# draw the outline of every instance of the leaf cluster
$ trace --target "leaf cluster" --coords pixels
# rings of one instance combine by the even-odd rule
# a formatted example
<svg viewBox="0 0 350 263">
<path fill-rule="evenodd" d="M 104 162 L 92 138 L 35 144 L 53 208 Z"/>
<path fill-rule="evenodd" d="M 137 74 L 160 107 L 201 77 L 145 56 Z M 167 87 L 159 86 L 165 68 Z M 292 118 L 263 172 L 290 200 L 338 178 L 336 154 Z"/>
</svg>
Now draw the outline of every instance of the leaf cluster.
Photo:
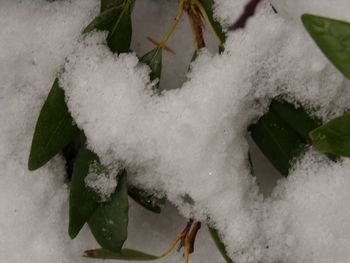
<svg viewBox="0 0 350 263">
<path fill-rule="evenodd" d="M 40 112 L 35 129 L 28 164 L 29 171 L 40 168 L 57 154 L 62 153 L 67 161 L 67 171 L 71 178 L 69 206 L 69 234 L 72 239 L 76 237 L 86 222 L 101 248 L 86 251 L 84 256 L 103 259 L 154 260 L 160 257 L 122 247 L 127 238 L 128 214 L 128 196 L 147 209 L 156 213 L 161 213 L 161 205 L 165 203 L 165 198 L 159 198 L 153 194 L 128 184 L 126 167 L 120 170 L 117 176 L 118 185 L 109 200 L 102 202 L 98 193 L 86 185 L 85 180 L 89 174 L 91 164 L 97 165 L 101 171 L 107 171 L 95 153 L 88 149 L 84 132 L 77 127 L 66 105 L 64 92 L 57 77 Z M 311 144 L 319 151 L 325 153 L 334 160 L 336 155 L 350 157 L 350 112 L 323 124 L 301 105 L 288 103 L 281 98 L 274 98 L 271 103 L 268 112 L 255 123 L 251 124 L 248 129 L 253 139 L 264 154 L 282 175 L 287 176 L 294 160 L 298 159 Z M 203 46 L 201 24 L 200 19 L 205 19 L 218 41 L 219 49 L 223 51 L 226 36 L 220 25 L 213 17 L 213 0 L 181 0 L 179 12 L 168 33 L 157 47 L 140 57 L 140 62 L 150 66 L 150 80 L 157 82 L 154 86 L 154 93 L 161 94 L 159 83 L 162 69 L 162 51 L 168 49 L 165 45 L 184 9 L 188 12 L 195 36 L 196 48 L 193 59 L 197 56 L 199 48 Z M 301 17 L 305 27 L 321 50 L 344 76 L 350 79 L 350 23 L 328 18 L 306 14 Z M 131 16 L 135 0 L 101 0 L 100 14 L 82 31 L 83 35 L 96 30 L 108 32 L 107 44 L 111 51 L 118 54 L 129 52 L 132 35 L 132 21 Z M 209 226 L 209 232 L 227 263 L 233 262 L 228 256 L 217 230 Z"/>
<path fill-rule="evenodd" d="M 165 202 L 165 198 L 159 198 L 153 194 L 128 184 L 127 177 L 127 170 L 124 168 L 120 170 L 117 176 L 118 185 L 109 200 L 102 202 L 98 193 L 85 184 L 85 179 L 89 174 L 92 165 L 97 166 L 100 171 L 108 172 L 94 152 L 88 149 L 84 132 L 77 127 L 66 105 L 64 92 L 59 83 L 59 76 L 54 82 L 46 100 L 41 109 L 36 125 L 32 143 L 28 165 L 29 170 L 35 170 L 43 166 L 56 155 L 60 153 L 66 158 L 68 175 L 70 180 L 69 223 L 68 233 L 72 239 L 78 235 L 83 226 L 87 223 L 93 235 L 101 248 L 86 251 L 84 255 L 88 257 L 107 259 L 140 260 L 154 260 L 160 257 L 123 247 L 124 243 L 127 238 L 128 214 L 128 196 L 147 209 L 155 213 L 161 213 L 161 207 Z M 101 0 L 100 14 L 91 21 L 81 33 L 87 34 L 93 31 L 107 31 L 107 45 L 113 53 L 122 53 L 129 52 L 132 35 L 132 23 L 131 16 L 135 0 Z M 150 81 L 159 81 L 154 87 L 156 93 L 160 94 L 159 83 L 162 67 L 162 50 L 166 47 L 164 42 L 164 46 L 160 45 L 140 57 L 140 62 L 150 66 Z M 218 22 L 213 17 L 212 6 L 213 0 L 196 0 L 198 5 L 203 5 L 206 17 L 211 23 L 223 42 L 224 34 Z M 216 243 L 220 242 L 219 237 L 215 236 Z"/>
</svg>

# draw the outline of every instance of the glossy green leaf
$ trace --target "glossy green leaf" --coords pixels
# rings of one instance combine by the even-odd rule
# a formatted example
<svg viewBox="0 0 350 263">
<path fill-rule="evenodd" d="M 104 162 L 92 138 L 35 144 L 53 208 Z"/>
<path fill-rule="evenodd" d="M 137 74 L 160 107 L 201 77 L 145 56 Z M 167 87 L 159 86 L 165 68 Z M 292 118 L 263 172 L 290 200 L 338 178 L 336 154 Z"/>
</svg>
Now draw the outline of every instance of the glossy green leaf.
<svg viewBox="0 0 350 263">
<path fill-rule="evenodd" d="M 152 194 L 150 194 L 143 190 L 130 186 L 128 186 L 128 193 L 131 198 L 145 208 L 155 213 L 160 213 L 161 211 L 161 207 L 165 202 L 165 198 L 158 198 Z"/>
<path fill-rule="evenodd" d="M 89 250 L 85 251 L 84 256 L 92 258 L 107 259 L 125 260 L 142 261 L 157 260 L 159 257 L 151 255 L 146 253 L 131 249 L 126 248 L 121 250 L 119 253 L 113 252 L 110 251 L 105 249 L 101 249 Z"/>
<path fill-rule="evenodd" d="M 100 3 L 100 13 L 102 13 L 107 10 L 121 5 L 126 1 L 124 0 L 101 0 Z"/>
<path fill-rule="evenodd" d="M 59 86 L 58 79 L 56 79 L 41 110 L 39 117 L 37 121 L 31 147 L 28 165 L 29 170 L 34 170 L 41 167 L 65 147 L 74 137 L 79 131 L 77 127 L 73 124 L 73 120 L 65 103 L 64 92 Z"/>
<path fill-rule="evenodd" d="M 130 45 L 132 36 L 132 29 L 131 12 L 131 8 L 132 7 L 128 6 L 127 7 L 123 7 L 123 9 L 112 29 L 110 31 L 107 37 L 107 43 L 112 52 L 116 53 L 120 53 L 129 52 Z"/>
<path fill-rule="evenodd" d="M 322 51 L 328 58 L 349 80 L 350 78 L 350 23 L 338 20 L 313 15 L 309 14 L 304 14 L 301 18 L 303 23 L 305 27 L 316 43 Z"/>
<path fill-rule="evenodd" d="M 209 226 L 208 225 L 209 234 L 210 232 L 211 236 L 215 243 L 218 249 L 227 263 L 234 263 L 231 259 L 227 254 L 227 252 L 225 246 L 221 240 L 220 236 L 217 230 Z"/>
<path fill-rule="evenodd" d="M 310 141 L 308 134 L 312 130 L 316 128 L 320 125 L 321 121 L 312 117 L 306 112 L 304 108 L 300 106 L 296 108 L 293 104 L 288 103 L 284 101 L 273 100 L 271 103 L 270 108 L 272 110 L 278 115 L 294 130 L 307 142 Z"/>
<path fill-rule="evenodd" d="M 84 146 L 81 147 L 74 164 L 73 173 L 70 192 L 69 207 L 69 229 L 68 231 L 71 238 L 75 238 L 80 231 L 83 226 L 88 220 L 94 212 L 98 205 L 98 202 L 100 198 L 99 195 L 86 186 L 85 182 L 85 178 L 89 173 L 89 169 L 91 164 L 95 162 L 99 163 L 99 157 Z"/>
<path fill-rule="evenodd" d="M 220 24 L 214 17 L 213 6 L 214 8 L 214 0 L 199 0 L 199 1 L 202 5 L 205 11 L 212 26 L 220 40 L 221 40 L 222 44 L 224 44 L 224 43 L 226 39 L 226 35 L 223 30 Z M 220 51 L 224 50 L 223 49 L 223 45 L 221 46 L 220 47 Z"/>
<path fill-rule="evenodd" d="M 162 64 L 162 49 L 158 47 L 156 48 L 155 48 L 140 58 L 140 62 L 144 63 L 150 67 L 151 71 L 150 76 L 150 80 L 152 81 L 157 79 L 160 80 L 161 76 Z M 158 90 L 159 85 L 159 80 L 155 88 L 156 89 Z"/>
<path fill-rule="evenodd" d="M 115 252 L 120 252 L 121 249 L 127 237 L 128 213 L 128 204 L 127 181 L 127 177 L 125 169 L 119 176 L 118 183 L 115 193 L 111 195 L 111 200 L 108 202 L 99 204 L 99 205 L 88 221 L 89 226 L 96 240 L 101 246 L 103 248 Z"/>
<path fill-rule="evenodd" d="M 350 115 L 349 113 L 342 116 L 336 118 L 330 121 L 318 128 L 310 132 L 310 137 L 312 141 L 314 146 L 318 151 L 326 153 L 330 153 L 343 156 L 350 157 Z"/>
<path fill-rule="evenodd" d="M 83 33 L 87 33 L 93 31 L 93 30 L 108 31 L 110 32 L 113 28 L 123 10 L 123 6 L 120 6 L 113 8 L 105 11 L 96 17 L 83 31 Z"/>
<path fill-rule="evenodd" d="M 287 176 L 292 160 L 301 154 L 304 150 L 305 142 L 301 136 L 295 131 L 277 114 L 273 111 L 270 111 L 258 120 L 258 122 L 250 126 L 249 130 L 253 139 L 264 154 L 271 162 L 283 175 Z"/>
</svg>

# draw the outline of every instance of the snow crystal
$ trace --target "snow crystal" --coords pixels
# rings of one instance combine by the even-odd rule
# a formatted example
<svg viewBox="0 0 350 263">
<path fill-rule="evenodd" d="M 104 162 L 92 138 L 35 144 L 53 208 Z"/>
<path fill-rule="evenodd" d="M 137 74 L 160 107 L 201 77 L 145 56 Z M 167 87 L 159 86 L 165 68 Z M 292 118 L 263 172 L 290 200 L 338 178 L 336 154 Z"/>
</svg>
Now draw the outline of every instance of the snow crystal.
<svg viewBox="0 0 350 263">
<path fill-rule="evenodd" d="M 95 161 L 90 164 L 89 169 L 88 175 L 84 179 L 86 185 L 95 191 L 101 197 L 101 201 L 104 202 L 108 200 L 110 196 L 115 190 L 117 186 L 117 176 L 120 169 L 119 165 L 116 166 L 112 164 L 107 166 L 102 166 Z"/>
<path fill-rule="evenodd" d="M 309 152 L 286 180 L 280 182 L 271 199 L 267 201 L 268 209 L 263 228 L 267 238 L 268 253 L 263 261 L 270 262 L 277 260 L 284 262 L 347 262 L 350 256 L 349 250 L 350 238 L 350 225 L 349 220 L 350 212 L 346 207 L 350 200 L 350 194 L 348 190 L 350 186 L 348 171 L 350 167 L 350 163 L 348 159 L 335 163 L 317 153 Z"/>
</svg>

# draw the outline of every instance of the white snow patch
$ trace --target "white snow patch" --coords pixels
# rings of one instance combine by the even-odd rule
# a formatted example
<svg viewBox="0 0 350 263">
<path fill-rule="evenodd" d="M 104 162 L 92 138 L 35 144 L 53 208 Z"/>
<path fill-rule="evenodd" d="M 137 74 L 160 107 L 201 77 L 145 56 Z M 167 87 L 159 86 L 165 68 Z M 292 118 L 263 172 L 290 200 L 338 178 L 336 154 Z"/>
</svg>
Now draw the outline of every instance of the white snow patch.
<svg viewBox="0 0 350 263">
<path fill-rule="evenodd" d="M 117 186 L 117 177 L 120 170 L 119 165 L 115 165 L 111 164 L 105 167 L 95 161 L 90 164 L 89 169 L 88 175 L 84 179 L 86 185 L 99 194 L 101 198 L 101 202 L 108 201 L 112 193 L 114 193 Z"/>
<path fill-rule="evenodd" d="M 346 159 L 334 164 L 311 150 L 297 165 L 288 179 L 282 179 L 270 198 L 263 200 L 248 167 L 247 126 L 263 114 L 272 98 L 281 96 L 292 102 L 298 101 L 325 120 L 345 112 L 350 98 L 349 84 L 316 47 L 297 19 L 290 19 L 305 11 L 350 20 L 348 13 L 349 3 L 341 1 L 331 5 L 326 1 L 293 2 L 293 9 L 285 0 L 277 9 L 280 13 L 275 15 L 267 2 L 262 4 L 245 30 L 229 34 L 224 54 L 214 55 L 204 50 L 191 67 L 187 80 L 180 89 L 165 91 L 160 97 L 152 94 L 148 76 L 149 68 L 139 64 L 135 54 L 113 55 L 104 44 L 105 33 L 93 33 L 81 40 L 80 31 L 97 12 L 97 1 L 57 1 L 53 3 L 38 0 L 29 2 L 4 0 L 0 5 L 0 24 L 4 26 L 0 33 L 0 100 L 2 108 L 0 119 L 2 124 L 0 132 L 2 179 L 0 195 L 0 259 L 13 262 L 83 262 L 81 250 L 97 247 L 90 234 L 84 230 L 77 240 L 70 241 L 67 234 L 67 191 L 62 174 L 65 164 L 57 157 L 49 165 L 31 174 L 26 167 L 31 138 L 38 112 L 57 73 L 68 55 L 65 70 L 60 81 L 66 91 L 68 105 L 76 122 L 85 132 L 90 147 L 100 156 L 103 163 L 122 161 L 128 168 L 130 181 L 147 189 L 165 193 L 184 215 L 213 223 L 222 234 L 233 259 L 238 263 L 251 262 L 346 262 L 350 256 L 350 230 L 348 208 L 350 179 L 348 174 L 350 162 Z M 233 4 L 221 0 L 216 3 L 217 16 L 228 25 L 230 12 L 237 17 L 244 4 L 243 0 Z M 152 12 L 145 15 L 146 11 L 139 7 L 140 17 L 157 16 L 159 29 L 167 18 L 156 15 L 159 10 L 152 1 Z M 183 56 L 174 57 L 172 65 L 183 64 Z M 170 80 L 180 75 L 177 71 L 162 85 L 175 85 Z M 174 6 L 173 1 L 162 2 L 163 7 Z M 105 184 L 110 188 L 114 185 L 112 180 Z M 204 262 L 209 258 L 204 257 L 197 262 Z M 143 41 L 136 39 L 136 46 Z M 151 249 L 156 245 L 145 244 Z"/>
</svg>

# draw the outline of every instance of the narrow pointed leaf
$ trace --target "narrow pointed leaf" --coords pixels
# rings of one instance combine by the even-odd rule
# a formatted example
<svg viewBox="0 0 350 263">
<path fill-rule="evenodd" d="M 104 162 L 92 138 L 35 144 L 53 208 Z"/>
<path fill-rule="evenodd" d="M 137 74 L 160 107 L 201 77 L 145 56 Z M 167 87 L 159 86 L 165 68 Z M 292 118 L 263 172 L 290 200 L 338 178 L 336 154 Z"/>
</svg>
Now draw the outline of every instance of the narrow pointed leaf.
<svg viewBox="0 0 350 263">
<path fill-rule="evenodd" d="M 316 128 L 320 125 L 321 121 L 312 117 L 306 112 L 304 108 L 300 106 L 297 108 L 292 104 L 288 103 L 284 101 L 273 100 L 271 103 L 270 108 L 272 110 L 280 117 L 308 143 L 310 140 L 308 135 L 310 131 Z"/>
<path fill-rule="evenodd" d="M 59 86 L 58 79 L 56 79 L 42 108 L 36 125 L 31 147 L 28 165 L 29 170 L 34 170 L 41 167 L 65 147 L 74 137 L 79 131 L 77 127 L 73 124 L 73 120 L 65 103 L 64 92 Z"/>
<path fill-rule="evenodd" d="M 336 118 L 330 121 L 318 128 L 310 132 L 310 137 L 312 141 L 314 146 L 317 150 L 321 152 L 334 154 L 343 156 L 350 157 L 350 115 L 349 113 L 342 116 Z"/>
<path fill-rule="evenodd" d="M 92 258 L 107 259 L 126 260 L 141 261 L 157 260 L 159 257 L 152 255 L 139 251 L 133 249 L 129 249 L 127 248 L 123 249 L 118 253 L 109 251 L 109 250 L 104 249 L 100 248 L 102 249 L 89 250 L 85 251 L 84 256 Z"/>
<path fill-rule="evenodd" d="M 199 50 L 195 50 L 193 53 L 192 57 L 191 58 L 191 62 L 195 61 L 197 58 L 199 54 Z"/>
<path fill-rule="evenodd" d="M 316 43 L 322 51 L 335 66 L 350 80 L 350 23 L 338 20 L 313 15 L 309 14 L 304 14 L 301 18 L 304 25 L 307 30 Z"/>
<path fill-rule="evenodd" d="M 98 156 L 83 146 L 80 150 L 77 156 L 76 160 L 74 164 L 73 173 L 70 192 L 69 209 L 69 229 L 68 231 L 71 238 L 75 238 L 83 226 L 88 220 L 94 212 L 98 205 L 99 196 L 93 190 L 86 186 L 85 182 L 85 178 L 89 173 L 89 169 L 91 164 L 95 162 L 99 162 Z"/>
<path fill-rule="evenodd" d="M 71 181 L 73 172 L 74 164 L 78 154 L 81 148 L 85 143 L 86 142 L 86 138 L 83 132 L 84 131 L 80 131 L 72 140 L 69 144 L 62 149 L 62 155 L 66 162 L 65 167 L 66 165 L 67 178 L 69 182 Z"/>
<path fill-rule="evenodd" d="M 160 213 L 161 211 L 161 205 L 165 203 L 165 198 L 160 199 L 153 195 L 148 193 L 143 190 L 130 186 L 128 188 L 128 193 L 131 198 L 145 208 L 155 213 Z"/>
<path fill-rule="evenodd" d="M 99 204 L 99 205 L 88 221 L 89 226 L 96 240 L 101 246 L 103 248 L 115 252 L 120 252 L 121 249 L 127 237 L 128 211 L 127 177 L 125 170 L 119 176 L 118 184 L 115 193 L 111 195 L 111 200 L 108 202 Z"/>
<path fill-rule="evenodd" d="M 224 244 L 223 243 L 217 230 L 209 226 L 208 227 L 209 233 L 210 233 L 213 240 L 219 251 L 220 252 L 227 263 L 234 263 L 231 259 L 227 254 L 227 252 Z"/>
<path fill-rule="evenodd" d="M 107 10 L 97 16 L 83 31 L 83 33 L 87 33 L 90 32 L 94 30 L 107 31 L 112 31 L 113 28 L 123 10 L 123 6 L 119 6 Z"/>
<path fill-rule="evenodd" d="M 158 47 L 143 55 L 140 59 L 140 62 L 144 63 L 150 67 L 151 71 L 150 76 L 150 80 L 152 81 L 157 79 L 160 80 L 161 76 L 162 64 L 162 49 Z M 155 89 L 158 89 L 159 85 L 159 81 L 155 87 Z"/>
<path fill-rule="evenodd" d="M 107 43 L 112 52 L 117 53 L 121 53 L 128 52 L 130 47 L 132 32 L 131 10 L 130 9 L 126 9 L 123 7 L 124 8 L 117 20 L 112 29 L 108 35 L 107 39 Z"/>
<path fill-rule="evenodd" d="M 277 169 L 285 176 L 287 176 L 292 160 L 304 152 L 305 145 L 305 141 L 281 118 L 274 112 L 270 110 L 267 114 L 260 118 L 258 122 L 250 126 L 249 130 L 253 139 L 264 154 Z"/>
</svg>

